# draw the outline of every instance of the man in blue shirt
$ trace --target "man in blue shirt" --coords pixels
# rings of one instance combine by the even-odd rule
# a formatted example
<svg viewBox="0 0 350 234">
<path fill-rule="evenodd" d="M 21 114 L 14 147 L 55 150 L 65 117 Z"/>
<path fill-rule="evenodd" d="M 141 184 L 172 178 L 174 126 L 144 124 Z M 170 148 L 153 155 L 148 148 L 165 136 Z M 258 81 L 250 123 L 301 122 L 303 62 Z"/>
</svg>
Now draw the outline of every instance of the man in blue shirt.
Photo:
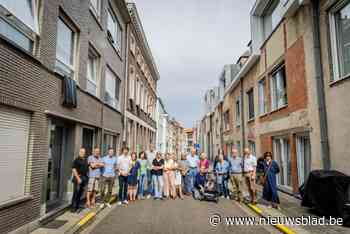
<svg viewBox="0 0 350 234">
<path fill-rule="evenodd" d="M 236 190 L 234 194 L 236 195 L 235 198 L 238 202 L 241 202 L 243 198 L 241 188 L 242 190 L 242 158 L 238 156 L 238 150 L 234 148 L 232 150 L 232 157 L 231 155 L 228 159 L 230 166 L 230 179 L 232 186 L 232 188 Z"/>
<path fill-rule="evenodd" d="M 95 207 L 96 193 L 98 191 L 101 173 L 101 168 L 105 167 L 104 166 L 104 162 L 103 164 L 101 157 L 100 159 L 100 150 L 99 148 L 95 148 L 93 153 L 94 154 L 88 157 L 89 173 L 88 190 L 87 195 L 86 204 L 88 208 L 93 208 Z"/>
<path fill-rule="evenodd" d="M 107 207 L 111 208 L 110 202 L 112 191 L 116 176 L 117 164 L 117 159 L 114 153 L 114 149 L 109 147 L 108 151 L 108 155 L 107 155 L 102 158 L 102 163 L 103 161 L 104 165 L 101 181 L 102 184 L 101 189 L 101 199 L 104 203 L 100 207 L 103 208 L 105 204 Z M 107 195 L 106 192 L 106 188 L 107 190 Z"/>
<path fill-rule="evenodd" d="M 199 159 L 198 155 L 196 155 L 196 150 L 193 146 L 191 149 L 191 153 L 189 155 L 188 154 L 186 159 L 188 167 L 188 172 L 186 176 L 187 184 L 186 182 L 187 187 L 186 190 L 188 194 L 186 195 L 190 195 L 191 194 L 194 187 L 195 177 L 198 171 Z"/>
</svg>

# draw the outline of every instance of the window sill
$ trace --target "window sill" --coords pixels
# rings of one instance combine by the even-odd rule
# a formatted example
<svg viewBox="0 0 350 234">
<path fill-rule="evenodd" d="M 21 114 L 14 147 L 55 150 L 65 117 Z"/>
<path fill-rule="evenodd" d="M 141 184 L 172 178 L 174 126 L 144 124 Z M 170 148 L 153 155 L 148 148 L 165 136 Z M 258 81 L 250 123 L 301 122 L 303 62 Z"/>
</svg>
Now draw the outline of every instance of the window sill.
<svg viewBox="0 0 350 234">
<path fill-rule="evenodd" d="M 342 84 L 342 83 L 350 80 L 350 74 L 349 74 L 345 76 L 336 80 L 332 80 L 329 84 L 330 87 L 336 86 Z"/>
<path fill-rule="evenodd" d="M 118 109 L 112 106 L 105 102 L 104 101 L 104 105 L 114 111 L 120 113 L 118 114 L 122 114 L 120 110 L 119 109 L 121 108 Z"/>
<path fill-rule="evenodd" d="M 95 11 L 91 5 L 89 9 L 89 10 L 91 14 L 102 31 L 104 30 L 101 22 L 101 18 Z"/>
<path fill-rule="evenodd" d="M 280 107 L 274 110 L 270 111 L 269 115 L 270 114 L 274 114 L 273 113 L 283 110 L 281 109 L 284 109 L 288 107 L 288 104 L 285 105 Z"/>
<path fill-rule="evenodd" d="M 260 114 L 259 117 L 260 118 L 266 117 L 269 113 L 267 112 Z"/>
<path fill-rule="evenodd" d="M 0 204 L 0 210 L 10 207 L 10 206 L 14 206 L 20 203 L 22 203 L 33 199 L 33 196 L 29 195 L 24 195 L 24 196 L 17 198 L 1 203 Z"/>
<path fill-rule="evenodd" d="M 249 123 L 253 123 L 255 121 L 255 117 L 254 117 L 250 119 L 246 122 Z"/>
</svg>

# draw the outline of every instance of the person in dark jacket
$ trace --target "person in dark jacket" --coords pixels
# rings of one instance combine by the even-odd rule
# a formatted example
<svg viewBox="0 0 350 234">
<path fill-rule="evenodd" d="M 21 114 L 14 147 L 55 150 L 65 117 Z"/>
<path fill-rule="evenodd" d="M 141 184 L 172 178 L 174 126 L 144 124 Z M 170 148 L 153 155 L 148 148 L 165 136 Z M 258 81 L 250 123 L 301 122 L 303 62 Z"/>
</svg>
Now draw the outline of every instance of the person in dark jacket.
<svg viewBox="0 0 350 234">
<path fill-rule="evenodd" d="M 72 181 L 74 185 L 74 189 L 71 206 L 71 211 L 73 212 L 77 212 L 80 207 L 80 200 L 88 181 L 88 175 L 89 167 L 86 157 L 85 159 L 85 155 L 86 153 L 85 148 L 81 148 L 79 151 L 79 157 L 75 159 L 73 163 L 72 170 L 73 177 Z"/>
<path fill-rule="evenodd" d="M 205 185 L 207 180 L 206 175 L 206 169 L 205 167 L 201 167 L 199 172 L 196 174 L 194 184 L 194 188 L 192 192 L 194 200 L 201 200 L 203 196 L 204 188 Z"/>
<path fill-rule="evenodd" d="M 279 198 L 277 190 L 276 176 L 280 171 L 279 167 L 276 161 L 272 159 L 272 153 L 267 151 L 264 155 L 265 160 L 264 165 L 263 194 L 263 199 L 271 203 L 272 207 L 279 209 Z"/>
</svg>

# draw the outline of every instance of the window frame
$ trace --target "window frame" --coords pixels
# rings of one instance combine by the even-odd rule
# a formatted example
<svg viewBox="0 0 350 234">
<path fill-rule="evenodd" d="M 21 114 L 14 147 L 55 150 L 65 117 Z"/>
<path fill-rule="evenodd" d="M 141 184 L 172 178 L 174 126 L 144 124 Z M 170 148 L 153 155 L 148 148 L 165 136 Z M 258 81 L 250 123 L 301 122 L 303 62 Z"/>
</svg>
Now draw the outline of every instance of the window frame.
<svg viewBox="0 0 350 234">
<path fill-rule="evenodd" d="M 39 21 L 39 11 L 41 0 L 31 0 L 34 28 L 33 28 L 25 22 L 24 22 L 17 16 L 4 6 L 0 4 L 0 20 L 10 28 L 17 33 L 22 35 L 24 39 L 28 40 L 29 47 L 28 49 L 23 46 L 17 41 L 9 36 L 3 35 L 5 34 L 0 34 L 0 36 L 5 38 L 8 40 L 31 54 L 34 54 L 36 49 L 37 43 L 37 38 L 40 34 Z"/>
<path fill-rule="evenodd" d="M 89 46 L 88 53 L 87 72 L 87 77 L 86 75 L 87 82 L 86 87 L 86 91 L 93 95 L 97 97 L 99 96 L 98 87 L 99 87 L 100 75 L 100 56 L 96 50 L 90 45 Z M 95 71 L 95 81 L 91 80 L 89 74 L 89 67 L 90 61 L 88 61 L 92 58 L 94 60 L 93 63 Z M 88 82 L 93 83 L 91 84 L 95 85 L 95 94 L 90 92 L 87 86 L 88 86 Z"/>
<path fill-rule="evenodd" d="M 117 15 L 111 6 L 109 6 L 107 10 L 107 36 L 108 40 L 116 50 L 119 55 L 121 53 L 122 45 L 122 28 L 120 23 L 119 22 Z M 109 24 L 109 17 L 110 15 L 113 22 L 114 27 L 115 35 L 110 31 Z"/>
<path fill-rule="evenodd" d="M 247 109 L 248 113 L 247 112 L 248 116 L 248 122 L 255 119 L 255 111 L 254 94 L 254 88 L 251 88 L 246 92 L 247 96 L 247 101 L 248 107 Z M 252 103 L 249 102 L 252 101 Z M 251 112 L 252 109 L 252 114 Z M 251 95 L 253 96 L 250 96 Z"/>
<path fill-rule="evenodd" d="M 332 73 L 331 77 L 330 82 L 336 82 L 350 77 L 350 72 L 347 73 L 349 74 L 342 74 L 341 69 L 343 61 L 339 52 L 340 48 L 339 47 L 339 43 L 338 28 L 336 20 L 336 14 L 349 5 L 350 5 L 350 1 L 348 0 L 344 0 L 340 1 L 331 8 L 328 13 L 329 23 L 330 42 L 331 46 L 330 45 L 331 54 L 332 66 L 331 64 L 332 69 Z"/>
<path fill-rule="evenodd" d="M 266 78 L 262 78 L 264 79 L 259 80 L 258 85 L 258 101 L 259 111 L 259 115 L 262 116 L 268 113 L 268 106 L 266 102 L 267 100 L 266 96 L 267 82 Z"/>
<path fill-rule="evenodd" d="M 273 71 L 270 75 L 270 92 L 271 110 L 272 112 L 275 111 L 279 110 L 287 106 L 288 106 L 288 95 L 287 76 L 285 68 L 285 64 L 281 65 Z M 284 70 L 283 74 L 284 74 L 285 89 L 284 90 L 286 97 L 286 103 L 282 104 L 284 105 L 279 105 L 278 92 L 279 86 L 278 88 L 278 83 L 277 78 L 280 78 L 280 76 L 275 76 L 282 70 Z"/>
<path fill-rule="evenodd" d="M 114 73 L 112 69 L 111 69 L 107 66 L 105 73 L 105 98 L 104 100 L 107 105 L 119 111 L 121 108 L 120 90 L 120 86 L 121 82 L 120 78 Z M 116 104 L 113 104 L 109 103 L 109 100 L 106 100 L 106 94 L 111 95 L 111 94 L 107 88 L 107 83 L 108 75 L 109 73 L 114 80 L 114 96 L 111 96 L 112 100 Z"/>
<path fill-rule="evenodd" d="M 77 81 L 76 76 L 77 76 L 76 71 L 77 58 L 78 38 L 78 31 L 69 21 L 66 17 L 61 14 L 60 13 L 57 19 L 56 36 L 56 49 L 55 54 L 56 52 L 55 59 L 55 72 L 63 76 L 67 75 L 66 71 L 62 71 L 62 68 L 58 68 L 57 63 L 58 62 L 64 66 L 64 67 L 69 69 L 71 73 L 69 77 Z M 58 22 L 61 21 L 67 28 L 71 30 L 72 34 L 72 51 L 71 49 L 72 57 L 72 64 L 65 64 L 65 62 L 63 62 L 63 58 L 59 58 L 58 55 L 57 49 L 58 45 Z"/>
<path fill-rule="evenodd" d="M 236 123 L 236 127 L 240 127 L 241 125 L 241 117 L 242 119 L 241 113 L 242 115 L 241 106 L 241 99 L 239 96 L 237 99 L 236 97 L 235 106 L 235 115 Z"/>
<path fill-rule="evenodd" d="M 95 15 L 98 19 L 101 17 L 102 1 L 100 0 L 96 0 L 97 2 L 97 10 L 96 7 L 92 4 L 92 0 L 89 0 L 90 9 Z"/>
</svg>

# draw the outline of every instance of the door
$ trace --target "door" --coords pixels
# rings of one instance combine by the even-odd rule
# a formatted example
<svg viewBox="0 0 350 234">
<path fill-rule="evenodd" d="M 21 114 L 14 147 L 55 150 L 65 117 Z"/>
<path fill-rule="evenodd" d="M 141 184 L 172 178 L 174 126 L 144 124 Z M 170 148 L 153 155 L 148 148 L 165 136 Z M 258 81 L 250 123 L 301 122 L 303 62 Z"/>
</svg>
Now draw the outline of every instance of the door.
<svg viewBox="0 0 350 234">
<path fill-rule="evenodd" d="M 304 135 L 302 136 L 297 136 L 296 140 L 297 146 L 297 156 L 298 176 L 298 181 L 300 187 L 305 181 L 306 181 L 307 177 L 311 170 L 311 148 L 310 139 L 308 135 Z"/>
<path fill-rule="evenodd" d="M 86 153 L 87 156 L 93 155 L 92 154 L 94 142 L 94 130 L 92 129 L 87 128 L 83 128 L 83 134 L 82 145 L 84 149 L 85 147 Z"/>
<path fill-rule="evenodd" d="M 63 187 L 62 185 L 63 173 L 63 155 L 65 152 L 65 141 L 67 132 L 66 128 L 62 125 L 58 125 L 52 122 L 50 126 L 50 143 L 49 147 L 48 170 L 47 176 L 46 197 L 46 204 L 47 212 L 53 209 L 59 205 L 62 200 L 62 195 L 63 195 L 62 191 Z"/>
</svg>

